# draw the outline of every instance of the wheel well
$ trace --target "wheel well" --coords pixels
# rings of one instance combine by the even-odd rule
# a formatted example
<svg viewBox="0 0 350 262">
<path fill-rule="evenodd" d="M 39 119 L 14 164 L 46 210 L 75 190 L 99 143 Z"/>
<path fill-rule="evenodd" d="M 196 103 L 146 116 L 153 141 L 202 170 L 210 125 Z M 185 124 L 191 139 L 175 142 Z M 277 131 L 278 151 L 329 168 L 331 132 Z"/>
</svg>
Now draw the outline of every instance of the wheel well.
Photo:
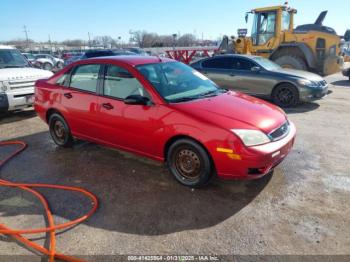
<svg viewBox="0 0 350 262">
<path fill-rule="evenodd" d="M 176 141 L 180 139 L 188 139 L 193 141 L 197 143 L 206 151 L 208 155 L 210 160 L 215 168 L 214 163 L 214 162 L 210 153 L 207 149 L 201 142 L 197 140 L 192 137 L 185 135 L 178 135 L 169 139 L 166 143 L 164 147 L 164 153 L 163 151 L 164 159 L 166 162 L 168 151 L 171 145 Z"/>
<path fill-rule="evenodd" d="M 299 97 L 299 90 L 293 83 L 287 82 L 281 82 L 277 84 L 276 84 L 273 89 L 271 93 L 271 99 L 274 92 L 276 89 L 277 88 L 282 85 L 288 85 L 294 87 L 296 90 Z"/>
<path fill-rule="evenodd" d="M 53 108 L 52 108 L 48 110 L 46 114 L 46 122 L 49 123 L 50 116 L 55 113 L 56 113 L 62 116 L 63 117 L 61 113 L 57 110 Z"/>
</svg>

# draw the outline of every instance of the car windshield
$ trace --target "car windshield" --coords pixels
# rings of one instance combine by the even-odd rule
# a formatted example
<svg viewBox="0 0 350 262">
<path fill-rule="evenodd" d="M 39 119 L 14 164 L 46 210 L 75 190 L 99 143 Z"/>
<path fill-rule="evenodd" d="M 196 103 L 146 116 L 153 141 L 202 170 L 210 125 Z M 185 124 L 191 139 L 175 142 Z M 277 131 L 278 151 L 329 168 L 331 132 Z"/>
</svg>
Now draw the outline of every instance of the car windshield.
<svg viewBox="0 0 350 262">
<path fill-rule="evenodd" d="M 18 50 L 14 49 L 1 49 L 0 52 L 0 68 L 14 68 L 25 67 L 29 67 L 28 61 L 25 58 Z"/>
<path fill-rule="evenodd" d="M 34 55 L 32 54 L 28 54 L 30 53 L 24 55 L 29 59 L 35 59 Z"/>
<path fill-rule="evenodd" d="M 103 57 L 104 56 L 112 56 L 114 55 L 113 51 L 95 51 L 97 52 L 92 51 L 90 52 L 86 52 L 85 55 L 86 58 Z"/>
<path fill-rule="evenodd" d="M 216 84 L 203 75 L 192 68 L 182 63 L 176 62 L 168 62 L 166 63 L 161 63 L 141 65 L 137 66 L 138 70 L 151 82 L 158 92 L 167 102 L 174 103 L 189 101 L 207 97 L 216 96 L 226 91 L 217 87 Z"/>
<path fill-rule="evenodd" d="M 261 57 L 256 57 L 252 59 L 254 60 L 254 61 L 259 64 L 259 65 L 267 70 L 273 71 L 281 69 L 281 66 L 280 66 L 274 62 L 268 59 Z"/>
</svg>

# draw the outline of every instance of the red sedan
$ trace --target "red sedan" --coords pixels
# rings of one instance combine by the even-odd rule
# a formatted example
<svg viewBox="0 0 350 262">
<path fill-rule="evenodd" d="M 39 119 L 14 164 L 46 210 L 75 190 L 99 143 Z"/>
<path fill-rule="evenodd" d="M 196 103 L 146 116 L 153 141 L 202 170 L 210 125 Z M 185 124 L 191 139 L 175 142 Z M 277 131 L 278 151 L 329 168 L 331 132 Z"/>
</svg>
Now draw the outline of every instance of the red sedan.
<svg viewBox="0 0 350 262">
<path fill-rule="evenodd" d="M 287 118 L 284 112 L 277 107 L 261 100 L 239 93 L 220 89 L 206 77 L 188 66 L 172 60 L 155 57 L 128 57 L 108 57 L 84 60 L 73 63 L 47 80 L 41 80 L 36 83 L 35 109 L 41 118 L 48 123 L 53 140 L 58 146 L 67 147 L 73 145 L 73 137 L 125 150 L 167 163 L 170 171 L 179 182 L 189 187 L 199 187 L 208 183 L 213 176 L 228 179 L 247 179 L 258 178 L 269 173 L 286 157 L 293 145 L 296 132 L 295 126 Z"/>
</svg>

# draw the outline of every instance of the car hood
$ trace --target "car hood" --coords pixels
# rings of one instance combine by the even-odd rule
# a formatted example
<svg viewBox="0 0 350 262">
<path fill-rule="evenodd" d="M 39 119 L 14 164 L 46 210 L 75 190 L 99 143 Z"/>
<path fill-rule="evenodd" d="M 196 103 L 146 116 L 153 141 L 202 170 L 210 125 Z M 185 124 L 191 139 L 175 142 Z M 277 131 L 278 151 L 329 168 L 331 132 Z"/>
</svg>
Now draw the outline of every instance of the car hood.
<svg viewBox="0 0 350 262">
<path fill-rule="evenodd" d="M 324 80 L 322 77 L 316 74 L 305 71 L 293 69 L 283 68 L 275 71 L 275 72 L 293 77 L 304 78 L 308 80 L 313 81 L 319 82 Z"/>
<path fill-rule="evenodd" d="M 38 69 L 29 67 L 25 68 L 8 68 L 0 69 L 0 81 L 10 81 L 31 80 L 35 80 L 52 77 L 53 73 L 52 72 L 45 70 Z"/>
<path fill-rule="evenodd" d="M 231 91 L 215 97 L 171 105 L 186 115 L 190 115 L 195 118 L 218 125 L 226 129 L 259 129 L 266 133 L 269 133 L 283 124 L 287 119 L 285 114 L 282 109 L 262 100 L 240 93 Z"/>
</svg>

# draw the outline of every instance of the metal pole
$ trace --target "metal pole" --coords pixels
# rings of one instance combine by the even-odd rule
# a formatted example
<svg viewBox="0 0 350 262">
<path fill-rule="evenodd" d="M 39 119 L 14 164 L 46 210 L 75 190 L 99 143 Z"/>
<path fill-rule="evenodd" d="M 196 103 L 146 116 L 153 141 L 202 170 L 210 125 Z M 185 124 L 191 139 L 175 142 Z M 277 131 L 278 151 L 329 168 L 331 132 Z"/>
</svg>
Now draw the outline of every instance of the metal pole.
<svg viewBox="0 0 350 262">
<path fill-rule="evenodd" d="M 23 27 L 24 30 L 22 31 L 25 33 L 26 41 L 26 45 L 28 49 L 29 47 L 29 42 L 28 31 L 25 25 Z"/>
</svg>

